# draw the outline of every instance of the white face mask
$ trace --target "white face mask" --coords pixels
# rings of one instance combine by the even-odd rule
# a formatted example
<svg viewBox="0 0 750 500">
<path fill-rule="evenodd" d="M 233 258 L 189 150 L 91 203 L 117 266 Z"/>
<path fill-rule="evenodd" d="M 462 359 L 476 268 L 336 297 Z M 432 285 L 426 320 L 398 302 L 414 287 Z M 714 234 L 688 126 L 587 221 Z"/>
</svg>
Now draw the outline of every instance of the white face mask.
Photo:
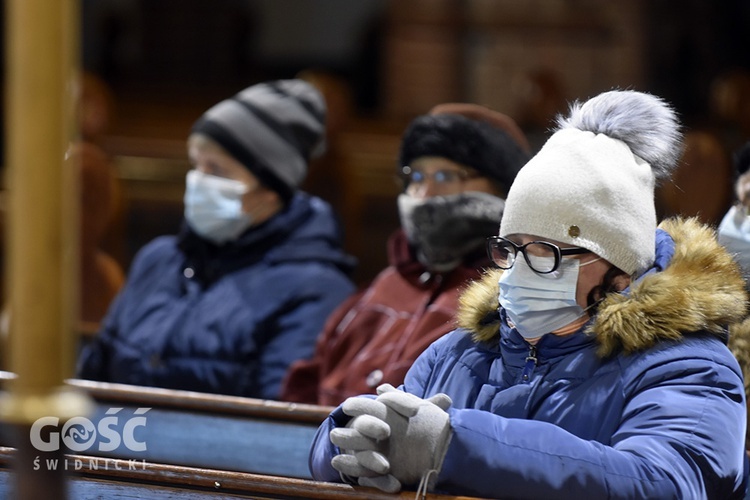
<svg viewBox="0 0 750 500">
<path fill-rule="evenodd" d="M 576 302 L 576 289 L 580 267 L 597 261 L 597 259 L 581 264 L 578 259 L 561 259 L 559 267 L 553 273 L 541 274 L 532 271 L 523 257 L 519 256 L 510 269 L 504 271 L 499 280 L 499 301 L 520 334 L 527 339 L 536 338 L 570 324 L 583 316 L 586 310 Z"/>
<path fill-rule="evenodd" d="M 196 170 L 190 170 L 186 177 L 186 189 L 184 199 L 185 210 L 184 215 L 191 228 L 199 235 L 217 244 L 221 244 L 235 239 L 247 229 L 252 223 L 252 217 L 242 211 L 242 197 L 250 189 L 242 182 L 202 173 Z"/>
<path fill-rule="evenodd" d="M 750 216 L 747 215 L 747 209 L 734 205 L 726 214 L 718 227 L 718 241 L 731 253 L 742 268 L 745 279 L 750 280 Z"/>
</svg>

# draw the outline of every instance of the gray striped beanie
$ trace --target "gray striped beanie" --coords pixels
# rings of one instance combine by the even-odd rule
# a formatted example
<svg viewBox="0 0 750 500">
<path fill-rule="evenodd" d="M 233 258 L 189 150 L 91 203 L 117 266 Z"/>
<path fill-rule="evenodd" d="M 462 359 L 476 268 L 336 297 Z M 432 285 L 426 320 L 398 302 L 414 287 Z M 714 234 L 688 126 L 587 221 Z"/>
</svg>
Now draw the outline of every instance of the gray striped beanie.
<svg viewBox="0 0 750 500">
<path fill-rule="evenodd" d="M 192 127 L 191 133 L 205 135 L 215 141 L 253 173 L 266 187 L 277 191 L 287 202 L 306 177 L 309 160 L 322 154 L 325 149 L 325 125 L 326 105 L 323 97 L 313 86 L 303 80 L 294 79 L 265 82 L 251 86 L 232 97 L 220 102 L 204 113 Z"/>
</svg>

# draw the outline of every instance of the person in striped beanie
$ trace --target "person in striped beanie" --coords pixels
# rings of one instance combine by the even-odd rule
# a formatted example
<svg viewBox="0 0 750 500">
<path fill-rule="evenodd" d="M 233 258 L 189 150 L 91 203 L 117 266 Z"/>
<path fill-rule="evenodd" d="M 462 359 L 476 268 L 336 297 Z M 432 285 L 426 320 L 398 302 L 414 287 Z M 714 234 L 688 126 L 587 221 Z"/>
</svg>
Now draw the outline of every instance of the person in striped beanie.
<svg viewBox="0 0 750 500">
<path fill-rule="evenodd" d="M 311 356 L 324 321 L 334 308 L 355 290 L 350 276 L 355 260 L 343 251 L 341 229 L 329 204 L 298 189 L 306 175 L 310 159 L 324 150 L 326 105 L 319 91 L 303 80 L 280 80 L 256 84 L 211 107 L 193 125 L 187 143 L 192 169 L 187 172 L 184 202 L 185 221 L 178 236 L 163 236 L 146 245 L 134 259 L 125 287 L 110 308 L 96 339 L 82 350 L 78 366 L 78 377 L 96 380 L 270 399 L 277 399 L 284 372 L 293 361 Z"/>
<path fill-rule="evenodd" d="M 282 209 L 293 197 L 295 191 L 307 175 L 309 160 L 322 154 L 325 149 L 325 121 L 326 107 L 320 92 L 303 80 L 281 80 L 254 85 L 210 108 L 193 125 L 188 142 L 190 160 L 197 168 L 188 174 L 187 182 L 185 218 L 192 229 L 206 238 L 222 243 L 233 238 L 253 224 L 261 223 Z M 207 188 L 216 174 L 244 183 L 244 187 L 254 187 L 243 196 L 243 211 L 236 207 L 230 218 L 227 206 L 222 210 L 208 209 Z M 217 153 L 229 157 L 236 168 L 230 177 L 223 171 L 215 169 L 213 157 Z M 244 189 L 236 184 L 235 197 Z"/>
<path fill-rule="evenodd" d="M 325 152 L 325 130 L 326 106 L 322 96 L 314 87 L 301 79 L 275 81 L 252 86 L 217 104 L 205 112 L 193 126 L 191 132 L 193 136 L 205 136 L 216 142 L 268 187 L 279 193 L 286 202 L 307 175 L 309 159 L 318 157 Z"/>
</svg>

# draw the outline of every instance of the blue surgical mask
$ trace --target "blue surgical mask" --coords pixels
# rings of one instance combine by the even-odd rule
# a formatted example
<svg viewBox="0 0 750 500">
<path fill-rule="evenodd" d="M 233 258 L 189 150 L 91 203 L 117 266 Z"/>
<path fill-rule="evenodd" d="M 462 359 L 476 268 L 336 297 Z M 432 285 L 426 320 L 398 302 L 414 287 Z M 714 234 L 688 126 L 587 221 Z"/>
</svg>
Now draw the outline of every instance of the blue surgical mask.
<svg viewBox="0 0 750 500">
<path fill-rule="evenodd" d="M 581 318 L 587 311 L 576 302 L 576 291 L 580 267 L 601 259 L 596 259 L 583 264 L 577 259 L 562 258 L 558 268 L 551 273 L 541 274 L 534 272 L 523 258 L 518 258 L 510 269 L 504 271 L 499 280 L 499 301 L 520 334 L 527 339 L 536 338 L 561 328 Z"/>
<path fill-rule="evenodd" d="M 222 244 L 228 241 L 234 240 L 252 225 L 252 219 L 250 215 L 242 211 L 242 197 L 250 189 L 243 182 L 202 173 L 196 170 L 190 170 L 186 177 L 186 189 L 184 199 L 185 210 L 184 215 L 191 228 L 199 235 L 217 244 Z"/>
</svg>

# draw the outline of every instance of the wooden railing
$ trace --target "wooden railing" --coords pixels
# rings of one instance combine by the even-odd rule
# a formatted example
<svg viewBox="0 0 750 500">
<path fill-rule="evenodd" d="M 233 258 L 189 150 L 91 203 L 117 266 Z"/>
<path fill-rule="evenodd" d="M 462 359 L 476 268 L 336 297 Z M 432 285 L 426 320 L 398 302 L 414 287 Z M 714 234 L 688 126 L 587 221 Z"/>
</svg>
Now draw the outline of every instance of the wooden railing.
<svg viewBox="0 0 750 500">
<path fill-rule="evenodd" d="M 96 426 L 106 416 L 116 416 L 120 421 L 112 427 L 117 430 L 122 429 L 126 421 L 136 416 L 145 417 L 144 423 L 134 430 L 134 440 L 145 445 L 145 450 L 131 450 L 123 440 L 114 450 L 107 450 L 108 439 L 98 434 L 85 450 L 87 454 L 103 457 L 139 460 L 177 465 L 304 478 L 311 478 L 308 468 L 309 449 L 316 430 L 333 408 L 326 407 L 184 391 L 77 380 L 68 380 L 67 384 L 88 394 L 96 404 L 93 413 L 85 416 Z M 0 425 L 0 445 L 17 446 L 12 429 Z M 11 377 L 6 373 L 0 379 Z"/>
<path fill-rule="evenodd" d="M 413 499 L 416 492 L 406 491 L 395 494 L 386 494 L 378 490 L 341 484 L 203 468 L 197 468 L 148 462 L 121 460 L 81 455 L 66 455 L 54 466 L 66 469 L 68 476 L 68 496 L 73 499 L 106 498 L 146 498 L 153 500 L 180 498 L 193 500 L 202 499 L 268 498 L 277 499 L 332 499 L 377 500 Z M 12 499 L 13 467 L 35 465 L 17 463 L 14 449 L 0 447 L 0 497 Z M 438 500 L 469 500 L 469 497 L 429 494 L 423 498 Z M 38 463 L 40 469 L 48 466 L 44 463 Z"/>
</svg>

